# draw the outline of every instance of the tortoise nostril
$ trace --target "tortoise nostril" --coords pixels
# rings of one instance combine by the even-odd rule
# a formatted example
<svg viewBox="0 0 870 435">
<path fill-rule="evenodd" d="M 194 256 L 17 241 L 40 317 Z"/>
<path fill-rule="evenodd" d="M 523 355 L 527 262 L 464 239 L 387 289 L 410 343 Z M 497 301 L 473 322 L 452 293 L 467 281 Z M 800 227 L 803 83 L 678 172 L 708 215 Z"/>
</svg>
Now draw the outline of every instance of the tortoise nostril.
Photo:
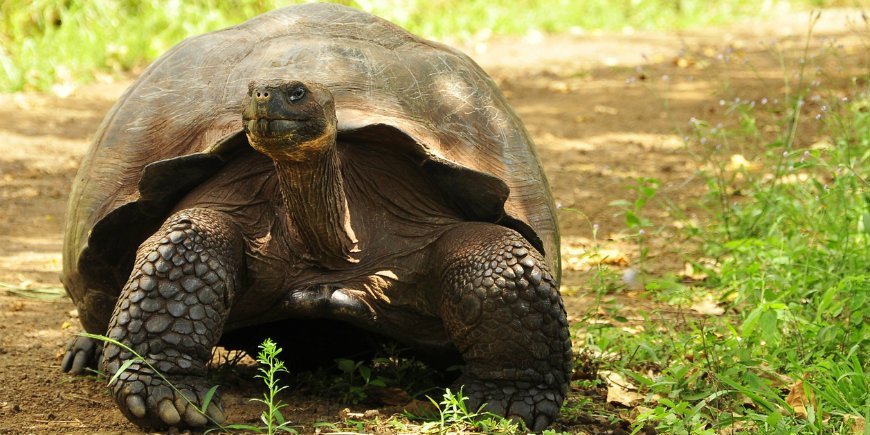
<svg viewBox="0 0 870 435">
<path fill-rule="evenodd" d="M 252 95 L 259 100 L 265 100 L 269 99 L 271 93 L 267 90 L 262 88 L 260 88 L 253 91 Z"/>
</svg>

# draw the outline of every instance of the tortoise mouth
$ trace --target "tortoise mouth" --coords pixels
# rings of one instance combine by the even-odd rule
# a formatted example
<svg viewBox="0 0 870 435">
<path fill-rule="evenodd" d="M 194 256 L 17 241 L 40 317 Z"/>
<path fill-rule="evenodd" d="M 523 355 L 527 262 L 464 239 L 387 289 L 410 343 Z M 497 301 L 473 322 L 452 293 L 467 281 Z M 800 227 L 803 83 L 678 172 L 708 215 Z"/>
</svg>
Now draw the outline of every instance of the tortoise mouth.
<svg viewBox="0 0 870 435">
<path fill-rule="evenodd" d="M 244 120 L 244 128 L 246 133 L 257 137 L 270 138 L 281 137 L 289 135 L 296 131 L 305 124 L 305 120 L 291 119 L 270 119 L 261 118 L 257 119 L 248 119 Z"/>
</svg>

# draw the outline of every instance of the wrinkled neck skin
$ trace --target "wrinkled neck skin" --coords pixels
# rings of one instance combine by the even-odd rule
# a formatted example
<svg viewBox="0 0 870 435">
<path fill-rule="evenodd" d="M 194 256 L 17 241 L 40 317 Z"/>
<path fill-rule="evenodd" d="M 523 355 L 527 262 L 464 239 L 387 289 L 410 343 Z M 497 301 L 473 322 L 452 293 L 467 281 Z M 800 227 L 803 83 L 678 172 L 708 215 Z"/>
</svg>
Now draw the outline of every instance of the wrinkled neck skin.
<svg viewBox="0 0 870 435">
<path fill-rule="evenodd" d="M 285 207 L 289 215 L 289 219 L 305 246 L 304 257 L 328 269 L 343 269 L 359 261 L 353 254 L 359 252 L 356 237 L 350 223 L 350 216 L 345 195 L 334 134 L 320 139 L 328 142 L 309 148 L 304 159 L 273 157 L 274 162 Z"/>
</svg>

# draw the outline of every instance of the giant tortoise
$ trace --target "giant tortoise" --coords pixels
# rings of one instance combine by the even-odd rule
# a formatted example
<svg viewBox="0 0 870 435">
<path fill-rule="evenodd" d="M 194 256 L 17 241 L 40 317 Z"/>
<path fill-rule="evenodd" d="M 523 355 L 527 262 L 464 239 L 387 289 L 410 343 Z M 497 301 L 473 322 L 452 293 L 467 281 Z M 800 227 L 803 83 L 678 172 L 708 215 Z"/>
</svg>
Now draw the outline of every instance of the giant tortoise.
<svg viewBox="0 0 870 435">
<path fill-rule="evenodd" d="M 154 62 L 117 102 L 100 127 L 72 187 L 66 223 L 62 280 L 86 331 L 107 336 L 135 350 L 179 389 L 170 388 L 146 363 L 129 364 L 111 388 L 122 414 L 145 428 L 196 427 L 225 420 L 219 399 L 212 400 L 205 415 L 196 411 L 209 387 L 205 375 L 213 346 L 253 347 L 264 335 L 286 340 L 290 359 L 358 345 L 360 333 L 384 337 L 427 355 L 461 363 L 458 380 L 473 407 L 485 403 L 490 411 L 524 421 L 531 429 L 542 430 L 557 416 L 569 381 L 571 347 L 565 312 L 559 291 L 559 242 L 553 202 L 531 139 L 493 81 L 467 56 L 449 47 L 419 38 L 382 19 L 339 5 L 312 4 L 276 10 L 231 28 L 185 40 Z M 96 366 L 111 377 L 133 357 L 125 348 L 79 336 L 71 341 L 62 369 L 75 374 Z"/>
</svg>

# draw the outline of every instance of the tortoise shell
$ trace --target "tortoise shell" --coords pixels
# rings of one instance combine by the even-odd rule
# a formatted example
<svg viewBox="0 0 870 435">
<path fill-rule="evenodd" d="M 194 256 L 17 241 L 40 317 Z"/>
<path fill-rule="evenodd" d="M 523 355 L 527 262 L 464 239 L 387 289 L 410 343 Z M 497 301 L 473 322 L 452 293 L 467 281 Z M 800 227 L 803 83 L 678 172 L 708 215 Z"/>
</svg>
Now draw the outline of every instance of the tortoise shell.
<svg viewBox="0 0 870 435">
<path fill-rule="evenodd" d="M 65 232 L 63 281 L 71 297 L 80 308 L 104 304 L 109 314 L 131 269 L 136 248 L 162 223 L 176 202 L 232 159 L 237 148 L 247 146 L 240 114 L 248 84 L 256 78 L 300 78 L 325 85 L 334 95 L 340 137 L 386 138 L 412 146 L 421 157 L 421 167 L 468 220 L 494 222 L 517 230 L 542 252 L 556 278 L 559 274 L 559 240 L 554 203 L 532 140 L 492 79 L 469 57 L 449 47 L 417 37 L 393 24 L 355 9 L 332 4 L 308 4 L 273 11 L 227 29 L 187 39 L 156 60 L 123 95 L 103 121 L 75 179 L 69 203 Z M 107 320 L 81 317 L 86 329 L 100 329 Z"/>
</svg>

